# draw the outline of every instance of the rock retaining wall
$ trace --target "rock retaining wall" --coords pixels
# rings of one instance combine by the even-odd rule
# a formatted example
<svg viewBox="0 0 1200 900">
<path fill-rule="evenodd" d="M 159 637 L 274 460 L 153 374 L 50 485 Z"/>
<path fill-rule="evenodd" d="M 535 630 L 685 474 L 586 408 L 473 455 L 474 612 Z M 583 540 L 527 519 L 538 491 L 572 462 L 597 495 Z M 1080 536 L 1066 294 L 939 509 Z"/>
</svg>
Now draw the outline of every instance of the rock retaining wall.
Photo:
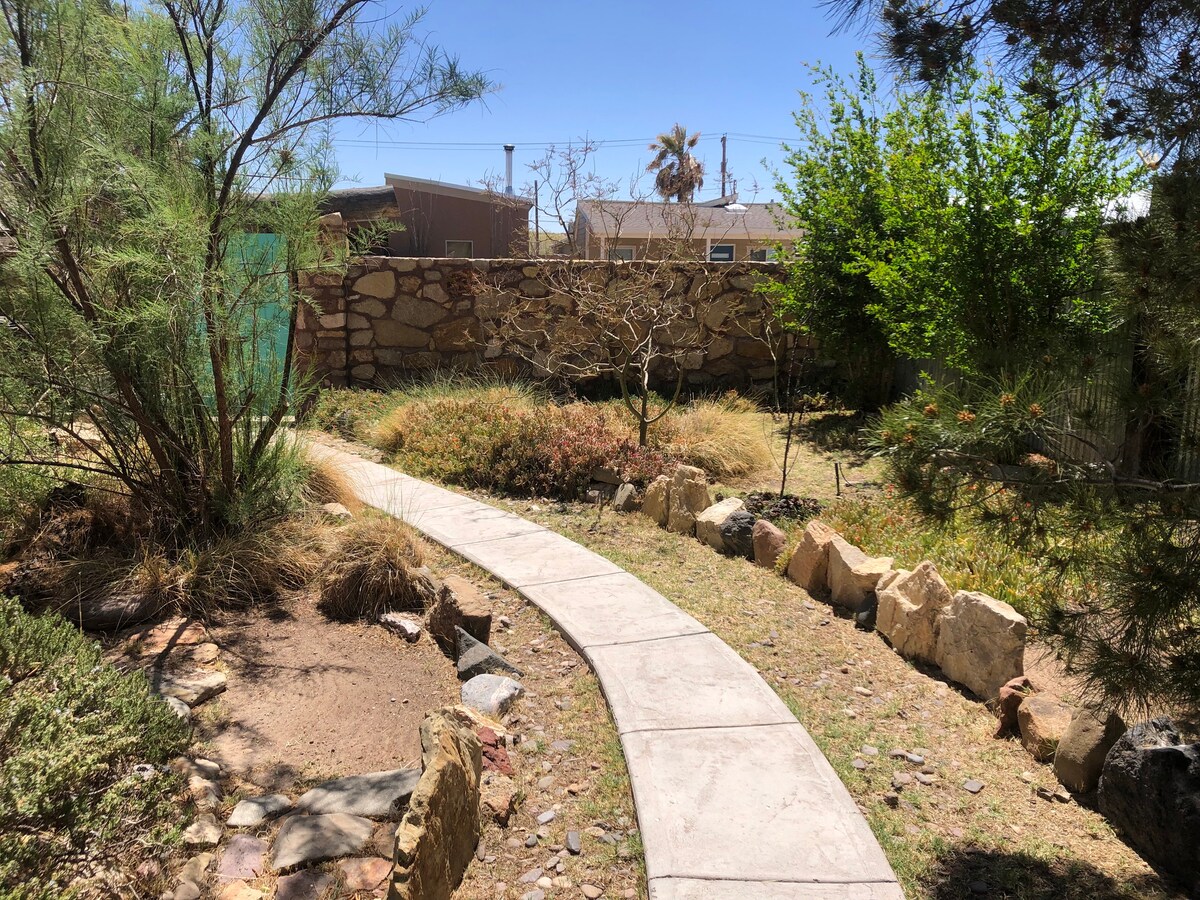
<svg viewBox="0 0 1200 900">
<path fill-rule="evenodd" d="M 490 369 L 506 375 L 535 368 L 497 337 L 496 320 L 517 303 L 552 324 L 570 321 L 577 303 L 562 286 L 585 279 L 592 287 L 613 285 L 621 267 L 640 264 L 570 260 L 483 260 L 367 257 L 350 265 L 344 273 L 301 273 L 298 283 L 309 299 L 298 312 L 295 339 L 297 365 L 330 386 L 372 385 L 392 376 L 441 369 L 471 370 Z M 704 307 L 694 320 L 671 337 L 674 347 L 703 346 L 684 358 L 685 379 L 689 385 L 740 386 L 773 379 L 779 343 L 767 323 L 771 317 L 753 286 L 764 278 L 782 278 L 782 268 L 773 263 L 679 263 L 650 263 L 669 285 L 665 291 L 698 298 Z M 586 348 L 587 336 L 571 328 L 572 341 Z M 664 370 L 659 377 L 673 381 L 676 373 Z"/>
</svg>

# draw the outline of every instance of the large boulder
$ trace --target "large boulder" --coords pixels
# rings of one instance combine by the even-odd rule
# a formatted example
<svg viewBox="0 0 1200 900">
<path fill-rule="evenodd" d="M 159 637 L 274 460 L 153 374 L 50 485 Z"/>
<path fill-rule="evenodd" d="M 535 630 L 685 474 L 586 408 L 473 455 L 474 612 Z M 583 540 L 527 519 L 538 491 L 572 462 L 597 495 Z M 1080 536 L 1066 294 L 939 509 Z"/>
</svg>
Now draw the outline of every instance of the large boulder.
<svg viewBox="0 0 1200 900">
<path fill-rule="evenodd" d="M 726 548 L 724 540 L 721 534 L 721 527 L 729 516 L 740 510 L 744 509 L 744 502 L 738 498 L 729 498 L 710 506 L 701 512 L 695 519 L 696 536 L 698 540 L 721 552 L 725 552 Z"/>
<path fill-rule="evenodd" d="M 1018 708 L 1018 722 L 1023 746 L 1036 759 L 1044 762 L 1052 759 L 1072 720 L 1073 712 L 1071 707 L 1049 696 L 1042 694 L 1034 694 L 1025 698 Z"/>
<path fill-rule="evenodd" d="M 996 698 L 1002 685 L 1023 674 L 1024 656 L 1027 622 L 1010 605 L 979 592 L 958 591 L 954 596 L 951 605 L 944 610 L 938 627 L 936 658 L 937 664 L 949 679 L 963 685 L 985 701 Z"/>
<path fill-rule="evenodd" d="M 1134 726 L 1118 739 L 1106 757 L 1099 785 L 1099 808 L 1106 817 L 1143 856 L 1180 879 L 1189 891 L 1200 887 L 1200 744 L 1184 744 L 1169 718 L 1161 717 Z"/>
<path fill-rule="evenodd" d="M 728 516 L 720 527 L 720 533 L 726 552 L 734 556 L 746 559 L 753 559 L 753 529 L 756 522 L 756 516 L 742 508 Z"/>
<path fill-rule="evenodd" d="M 659 476 L 647 487 L 640 511 L 661 527 L 666 526 L 668 520 L 670 495 L 670 479 L 666 476 Z"/>
<path fill-rule="evenodd" d="M 702 469 L 690 466 L 678 465 L 673 475 L 670 488 L 670 498 L 669 511 L 666 526 L 669 531 L 684 534 L 694 534 L 696 521 L 700 514 L 712 505 L 706 477 Z"/>
<path fill-rule="evenodd" d="M 441 582 L 427 615 L 427 628 L 444 652 L 456 659 L 459 645 L 458 629 L 462 630 L 480 643 L 488 644 L 492 619 L 490 605 L 485 597 L 471 582 L 457 575 L 449 575 Z"/>
<path fill-rule="evenodd" d="M 1056 776 L 1063 785 L 1073 792 L 1086 793 L 1095 789 L 1099 782 L 1105 759 L 1109 751 L 1126 730 L 1122 719 L 1116 712 L 1085 708 L 1077 711 L 1059 742 L 1053 763 Z"/>
<path fill-rule="evenodd" d="M 925 561 L 912 571 L 901 570 L 886 586 L 879 589 L 876 628 L 902 656 L 928 663 L 935 662 L 937 634 L 941 612 L 952 602 L 952 594 L 932 563 Z"/>
<path fill-rule="evenodd" d="M 480 780 L 482 769 L 481 744 L 470 725 L 461 720 L 451 708 L 427 713 L 421 727 L 423 773 L 411 797 L 408 810 L 396 832 L 392 879 L 388 895 L 389 900 L 449 900 L 473 856 L 480 830 Z"/>
<path fill-rule="evenodd" d="M 769 569 L 775 569 L 776 565 L 786 546 L 786 534 L 767 519 L 758 519 L 754 524 L 752 530 L 752 538 L 753 558 L 756 565 Z"/>
<path fill-rule="evenodd" d="M 828 545 L 828 584 L 831 602 L 853 612 L 857 612 L 867 607 L 874 596 L 879 583 L 892 569 L 893 559 L 889 557 L 870 557 L 860 549 L 850 544 L 838 535 Z"/>
<path fill-rule="evenodd" d="M 787 577 L 812 595 L 824 594 L 828 586 L 828 554 L 829 546 L 834 539 L 840 537 L 836 531 L 819 521 L 813 520 L 806 527 L 800 542 L 793 552 L 786 570 Z"/>
</svg>

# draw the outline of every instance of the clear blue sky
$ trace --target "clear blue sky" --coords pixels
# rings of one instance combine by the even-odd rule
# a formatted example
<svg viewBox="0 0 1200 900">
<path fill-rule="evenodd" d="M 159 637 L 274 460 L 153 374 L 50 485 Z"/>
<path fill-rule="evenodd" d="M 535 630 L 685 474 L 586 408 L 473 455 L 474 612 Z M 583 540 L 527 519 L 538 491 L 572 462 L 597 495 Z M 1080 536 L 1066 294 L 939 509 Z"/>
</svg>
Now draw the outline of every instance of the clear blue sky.
<svg viewBox="0 0 1200 900">
<path fill-rule="evenodd" d="M 678 121 L 703 136 L 696 153 L 707 167 L 703 199 L 719 196 L 720 135 L 728 132 L 729 165 L 744 200 L 773 199 L 772 179 L 762 160 L 777 166 L 782 158 L 777 138 L 791 138 L 798 90 L 811 87 L 804 63 L 823 62 L 850 74 L 858 48 L 873 53 L 873 37 L 860 31 L 832 34 L 834 22 L 819 2 L 718 2 L 651 3 L 620 0 L 603 4 L 573 0 L 433 0 L 420 30 L 471 68 L 484 70 L 499 87 L 483 103 L 422 123 L 342 127 L 336 147 L 344 184 L 381 184 L 384 171 L 465 184 L 504 173 L 502 143 L 517 144 L 514 180 L 518 187 L 529 178 L 524 165 L 543 153 L 546 142 L 567 142 L 585 135 L 605 143 L 597 155 L 597 169 L 603 176 L 626 181 L 651 158 L 645 144 Z M 392 0 L 382 0 L 381 7 L 393 14 L 412 8 Z M 416 141 L 440 146 L 414 147 Z M 761 189 L 752 197 L 755 180 Z"/>
</svg>

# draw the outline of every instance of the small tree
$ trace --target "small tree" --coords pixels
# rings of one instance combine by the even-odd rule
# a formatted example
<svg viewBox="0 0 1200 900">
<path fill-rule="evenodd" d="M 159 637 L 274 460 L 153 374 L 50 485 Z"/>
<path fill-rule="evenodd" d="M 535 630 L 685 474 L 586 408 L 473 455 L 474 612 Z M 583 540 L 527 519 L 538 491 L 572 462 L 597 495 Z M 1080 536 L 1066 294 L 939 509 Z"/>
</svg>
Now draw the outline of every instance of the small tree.
<svg viewBox="0 0 1200 900">
<path fill-rule="evenodd" d="M 328 140 L 332 123 L 345 118 L 402 119 L 454 109 L 480 96 L 489 83 L 416 36 L 419 12 L 386 29 L 376 25 L 366 0 L 271 0 L 265 4 L 164 0 L 132 8 L 85 0 L 0 0 L 4 20 L 0 34 L 0 222 L 13 245 L 0 269 L 0 409 L 18 445 L 2 462 L 74 467 L 115 479 L 156 518 L 187 529 L 211 530 L 254 523 L 284 492 L 277 430 L 294 402 L 290 338 L 280 360 L 272 340 L 278 321 L 293 325 L 298 293 L 288 274 L 318 264 L 317 205 L 333 180 Z M 78 433 L 84 420 L 101 435 L 87 459 L 49 457 L 35 437 L 45 426 Z"/>
<path fill-rule="evenodd" d="M 907 358 L 939 358 L 962 370 L 994 375 L 1018 361 L 1063 354 L 1070 346 L 1111 328 L 1115 320 L 1110 296 L 1103 291 L 1102 231 L 1107 210 L 1134 187 L 1133 167 L 1100 137 L 1100 98 L 1096 92 L 1068 94 L 1060 105 L 1050 110 L 1023 96 L 1012 101 L 1000 80 L 966 70 L 939 91 L 917 96 L 900 93 L 886 112 L 874 78 L 860 56 L 858 78 L 853 88 L 827 70 L 816 73 L 827 89 L 828 127 L 807 99 L 795 117 L 804 141 L 787 158 L 789 174 L 778 179 L 786 214 L 806 233 L 804 241 L 785 251 L 790 279 L 776 290 L 777 305 L 788 317 L 808 319 L 826 345 L 877 352 L 881 340 Z"/>
</svg>

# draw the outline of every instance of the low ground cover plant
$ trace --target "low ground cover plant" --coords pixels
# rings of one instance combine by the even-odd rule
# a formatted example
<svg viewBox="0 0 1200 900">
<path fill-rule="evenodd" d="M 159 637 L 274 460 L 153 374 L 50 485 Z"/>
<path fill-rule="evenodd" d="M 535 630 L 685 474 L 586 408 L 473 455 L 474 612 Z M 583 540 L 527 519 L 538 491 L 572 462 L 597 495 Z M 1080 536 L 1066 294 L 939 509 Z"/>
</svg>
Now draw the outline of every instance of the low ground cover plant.
<svg viewBox="0 0 1200 900">
<path fill-rule="evenodd" d="M 647 446 L 639 446 L 635 424 L 618 400 L 597 403 L 559 399 L 531 384 L 459 378 L 409 386 L 389 393 L 336 390 L 323 393 L 308 422 L 324 430 L 368 442 L 390 455 L 392 461 L 412 474 L 461 485 L 505 493 L 578 499 L 584 495 L 597 467 L 613 468 L 635 484 L 644 485 L 678 462 L 699 466 L 715 478 L 742 477 L 771 464 L 771 452 L 763 417 L 755 403 L 732 394 L 713 399 L 702 398 L 673 409 L 654 426 Z"/>
<path fill-rule="evenodd" d="M 1020 614 L 1036 619 L 1063 593 L 1075 590 L 1077 586 L 1053 575 L 1028 556 L 1021 554 L 978 514 L 960 516 L 942 523 L 921 512 L 913 502 L 897 496 L 887 487 L 882 493 L 844 499 L 823 510 L 820 519 L 870 555 L 895 557 L 896 565 L 911 569 L 924 560 L 931 560 L 954 590 L 980 591 L 1012 605 Z"/>
<path fill-rule="evenodd" d="M 188 730 L 163 702 L 152 696 L 142 674 L 124 675 L 103 662 L 100 649 L 60 616 L 31 616 L 13 599 L 0 598 L 0 896 L 33 900 L 54 900 L 72 895 L 71 881 L 121 859 L 123 866 L 149 848 L 159 852 L 175 840 L 178 819 L 170 799 L 182 786 L 180 779 L 158 767 L 187 746 Z M 147 764 L 155 768 L 137 771 L 133 767 Z"/>
</svg>

